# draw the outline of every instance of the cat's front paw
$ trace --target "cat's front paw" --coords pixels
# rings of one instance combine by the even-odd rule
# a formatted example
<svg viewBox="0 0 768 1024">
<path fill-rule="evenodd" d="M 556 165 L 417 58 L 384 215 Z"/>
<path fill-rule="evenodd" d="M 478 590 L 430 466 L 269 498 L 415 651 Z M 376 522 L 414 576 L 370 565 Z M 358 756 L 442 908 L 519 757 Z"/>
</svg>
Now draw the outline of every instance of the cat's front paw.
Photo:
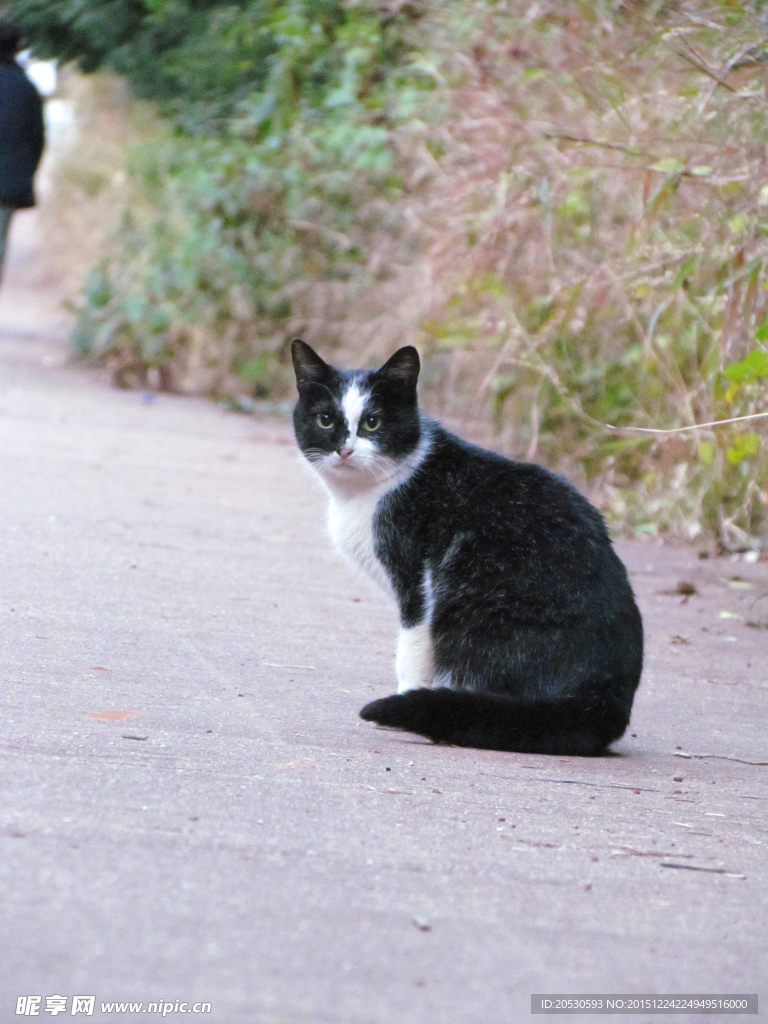
<svg viewBox="0 0 768 1024">
<path fill-rule="evenodd" d="M 397 694 L 401 694 L 416 689 L 431 688 L 434 677 L 434 664 L 433 647 L 429 623 L 424 622 L 417 626 L 400 628 L 396 658 L 396 671 L 398 682 Z"/>
</svg>

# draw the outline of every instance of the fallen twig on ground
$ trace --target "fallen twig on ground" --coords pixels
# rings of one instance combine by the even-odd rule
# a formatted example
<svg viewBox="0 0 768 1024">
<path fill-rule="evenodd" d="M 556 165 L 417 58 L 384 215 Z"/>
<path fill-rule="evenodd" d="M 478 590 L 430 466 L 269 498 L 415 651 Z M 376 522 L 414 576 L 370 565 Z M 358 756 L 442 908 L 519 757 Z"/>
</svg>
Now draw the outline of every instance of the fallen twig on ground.
<svg viewBox="0 0 768 1024">
<path fill-rule="evenodd" d="M 669 862 L 663 862 L 659 865 L 664 868 L 680 869 L 710 873 L 724 874 L 729 877 L 746 879 L 746 875 L 738 872 L 731 872 L 724 868 L 714 868 L 700 867 L 692 865 Z"/>
<path fill-rule="evenodd" d="M 672 755 L 688 759 L 696 758 L 697 759 L 721 759 L 756 766 L 768 766 L 768 762 L 756 762 L 728 755 L 722 755 L 707 753 L 690 753 L 682 751 L 675 751 Z"/>
</svg>

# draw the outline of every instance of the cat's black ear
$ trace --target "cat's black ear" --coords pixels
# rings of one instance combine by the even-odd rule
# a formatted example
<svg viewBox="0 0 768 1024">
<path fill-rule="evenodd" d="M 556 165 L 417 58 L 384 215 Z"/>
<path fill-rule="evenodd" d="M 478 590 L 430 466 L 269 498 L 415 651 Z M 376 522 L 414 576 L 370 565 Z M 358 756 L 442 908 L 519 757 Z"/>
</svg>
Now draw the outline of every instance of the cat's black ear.
<svg viewBox="0 0 768 1024">
<path fill-rule="evenodd" d="M 325 381 L 329 373 L 329 367 L 311 347 L 301 340 L 297 339 L 292 342 L 291 349 L 292 359 L 296 377 L 297 386 L 300 390 L 304 385 Z"/>
<path fill-rule="evenodd" d="M 412 346 L 407 346 L 398 350 L 378 371 L 378 375 L 386 381 L 403 390 L 415 390 L 420 370 L 420 360 L 417 350 Z"/>
</svg>

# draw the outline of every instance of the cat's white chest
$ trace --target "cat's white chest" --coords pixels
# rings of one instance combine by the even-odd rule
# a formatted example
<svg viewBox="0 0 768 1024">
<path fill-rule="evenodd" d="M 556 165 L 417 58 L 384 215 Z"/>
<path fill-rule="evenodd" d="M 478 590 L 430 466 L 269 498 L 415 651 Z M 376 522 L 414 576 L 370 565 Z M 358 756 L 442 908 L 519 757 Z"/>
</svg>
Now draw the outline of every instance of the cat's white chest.
<svg viewBox="0 0 768 1024">
<path fill-rule="evenodd" d="M 394 595 L 388 574 L 375 553 L 374 542 L 373 521 L 376 507 L 382 496 L 380 489 L 375 489 L 370 492 L 342 498 L 331 496 L 329 508 L 329 530 L 334 543 L 342 555 L 367 576 L 390 596 Z"/>
</svg>

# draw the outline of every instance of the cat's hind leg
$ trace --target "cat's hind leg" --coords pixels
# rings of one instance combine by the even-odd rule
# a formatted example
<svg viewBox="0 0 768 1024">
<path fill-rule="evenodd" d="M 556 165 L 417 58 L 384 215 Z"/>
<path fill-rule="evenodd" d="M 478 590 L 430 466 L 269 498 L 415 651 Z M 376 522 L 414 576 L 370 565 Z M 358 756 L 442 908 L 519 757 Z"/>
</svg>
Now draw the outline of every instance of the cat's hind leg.
<svg viewBox="0 0 768 1024">
<path fill-rule="evenodd" d="M 401 627 L 398 639 L 396 658 L 396 671 L 398 682 L 398 694 L 415 689 L 432 687 L 434 679 L 434 653 L 429 621 L 424 620 L 421 624 L 411 627 Z"/>
</svg>

